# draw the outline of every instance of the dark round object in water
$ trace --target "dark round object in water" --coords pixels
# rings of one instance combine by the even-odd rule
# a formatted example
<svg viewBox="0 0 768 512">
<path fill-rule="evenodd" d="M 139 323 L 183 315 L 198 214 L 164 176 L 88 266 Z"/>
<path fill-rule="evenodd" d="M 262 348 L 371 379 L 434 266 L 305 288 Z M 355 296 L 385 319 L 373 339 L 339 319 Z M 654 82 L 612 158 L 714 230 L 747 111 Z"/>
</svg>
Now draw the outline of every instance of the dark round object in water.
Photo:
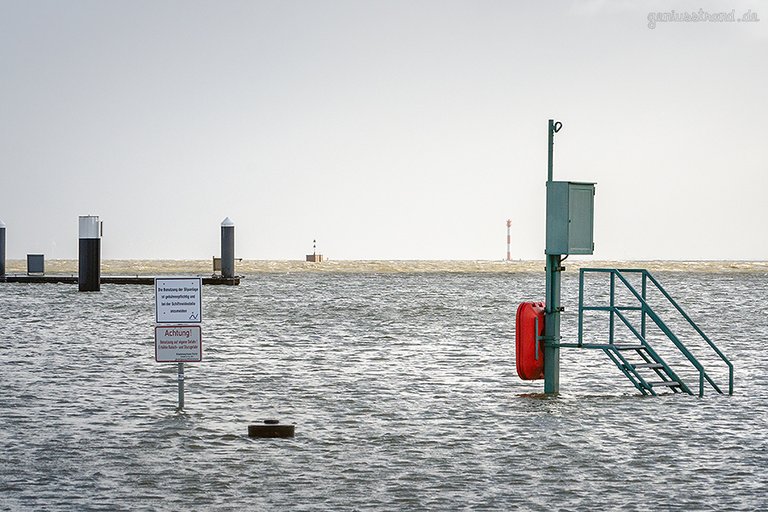
<svg viewBox="0 0 768 512">
<path fill-rule="evenodd" d="M 285 425 L 279 424 L 279 420 L 266 420 L 261 424 L 248 425 L 248 436 L 254 438 L 287 438 L 294 437 L 295 429 L 295 424 Z"/>
</svg>

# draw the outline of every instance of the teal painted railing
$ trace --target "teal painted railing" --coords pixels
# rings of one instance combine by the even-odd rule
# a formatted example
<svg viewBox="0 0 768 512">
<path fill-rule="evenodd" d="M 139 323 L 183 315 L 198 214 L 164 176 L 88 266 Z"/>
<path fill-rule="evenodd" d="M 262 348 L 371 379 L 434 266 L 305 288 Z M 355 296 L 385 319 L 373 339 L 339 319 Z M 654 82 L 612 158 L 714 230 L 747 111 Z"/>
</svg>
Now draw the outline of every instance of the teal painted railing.
<svg viewBox="0 0 768 512">
<path fill-rule="evenodd" d="M 708 383 L 719 393 L 723 393 L 698 360 L 651 307 L 646 300 L 649 283 L 653 285 L 715 353 L 728 368 L 729 377 L 728 394 L 733 395 L 733 365 L 722 352 L 699 327 L 651 274 L 646 269 L 616 269 L 584 268 L 580 270 L 579 289 L 579 309 L 578 344 L 561 344 L 583 348 L 602 349 L 643 394 L 655 394 L 653 387 L 666 386 L 676 392 L 680 390 L 692 394 L 689 388 L 652 347 L 646 338 L 647 317 L 653 322 L 699 373 L 699 397 L 704 395 L 704 381 Z M 609 306 L 589 306 L 584 304 L 584 278 L 587 273 L 610 273 Z M 591 344 L 583 343 L 584 320 L 584 311 L 601 311 L 610 313 L 608 344 Z M 621 345 L 615 343 L 614 336 L 617 317 L 641 343 L 638 345 Z M 639 305 L 635 306 L 617 306 L 616 301 L 616 282 L 617 278 L 634 297 Z M 636 371 L 639 367 L 651 368 L 662 378 L 661 382 L 649 383 Z M 629 349 L 634 350 L 645 361 L 637 364 L 630 363 L 621 352 Z M 641 316 L 639 332 L 623 311 L 641 311 Z M 628 280 L 624 274 L 641 274 L 642 280 L 640 293 Z"/>
</svg>

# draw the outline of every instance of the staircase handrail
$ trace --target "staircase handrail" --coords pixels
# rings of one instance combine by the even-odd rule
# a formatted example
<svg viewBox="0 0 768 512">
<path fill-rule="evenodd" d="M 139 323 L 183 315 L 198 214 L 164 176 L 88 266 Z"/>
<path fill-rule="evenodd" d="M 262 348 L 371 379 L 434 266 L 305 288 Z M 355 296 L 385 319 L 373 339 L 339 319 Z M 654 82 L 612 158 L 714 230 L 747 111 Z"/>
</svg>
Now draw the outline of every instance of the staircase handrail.
<svg viewBox="0 0 768 512">
<path fill-rule="evenodd" d="M 633 308 L 613 306 L 613 297 L 614 291 L 612 287 L 611 307 L 591 307 L 583 305 L 583 284 L 584 274 L 588 272 L 599 273 L 610 273 L 618 277 L 627 288 L 635 297 L 640 302 L 643 313 L 648 315 L 653 321 L 699 372 L 699 396 L 703 396 L 704 390 L 704 380 L 706 379 L 715 390 L 723 393 L 707 373 L 703 366 L 655 312 L 645 299 L 625 277 L 622 273 L 640 273 L 649 278 L 653 284 L 708 344 L 729 368 L 729 394 L 733 394 L 733 365 L 722 352 L 703 332 L 698 326 L 661 285 L 646 269 L 629 269 L 584 268 L 580 270 L 579 323 L 579 345 L 582 345 L 583 325 L 583 310 L 597 310 L 610 311 L 617 315 L 645 345 L 645 339 L 628 322 L 620 310 Z"/>
<path fill-rule="evenodd" d="M 699 397 L 703 396 L 704 393 L 703 384 L 705 378 L 718 393 L 723 393 L 716 384 L 709 376 L 706 372 L 703 366 L 659 316 L 655 312 L 645 300 L 628 281 L 617 268 L 616 273 L 617 276 L 641 303 L 642 307 L 645 308 L 645 312 L 673 343 L 680 351 L 699 372 Z"/>
<path fill-rule="evenodd" d="M 733 365 L 730 361 L 724 354 L 710 339 L 699 327 L 682 308 L 663 287 L 650 272 L 644 269 L 644 275 L 647 276 L 656 287 L 675 308 L 714 351 L 729 368 L 729 394 L 733 395 Z"/>
</svg>

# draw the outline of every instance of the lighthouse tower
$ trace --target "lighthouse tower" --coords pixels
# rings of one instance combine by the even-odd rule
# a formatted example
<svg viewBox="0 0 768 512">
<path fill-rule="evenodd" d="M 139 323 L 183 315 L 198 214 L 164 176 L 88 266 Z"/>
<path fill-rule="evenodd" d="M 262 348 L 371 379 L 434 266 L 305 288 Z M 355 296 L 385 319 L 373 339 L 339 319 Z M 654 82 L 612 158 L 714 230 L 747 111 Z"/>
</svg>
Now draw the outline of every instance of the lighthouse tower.
<svg viewBox="0 0 768 512">
<path fill-rule="evenodd" d="M 512 223 L 511 219 L 506 220 L 507 232 L 507 248 L 506 259 L 507 261 L 511 261 L 511 224 Z"/>
</svg>

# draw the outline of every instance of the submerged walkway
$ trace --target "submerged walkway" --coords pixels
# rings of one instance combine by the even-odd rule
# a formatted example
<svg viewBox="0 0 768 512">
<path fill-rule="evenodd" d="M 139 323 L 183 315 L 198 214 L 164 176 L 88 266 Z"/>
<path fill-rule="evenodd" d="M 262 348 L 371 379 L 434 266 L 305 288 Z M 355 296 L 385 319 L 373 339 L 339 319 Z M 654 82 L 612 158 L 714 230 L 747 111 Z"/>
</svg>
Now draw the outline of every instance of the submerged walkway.
<svg viewBox="0 0 768 512">
<path fill-rule="evenodd" d="M 0 282 L 15 283 L 42 284 L 64 283 L 69 284 L 78 284 L 78 275 L 41 275 L 9 274 L 11 275 L 0 276 Z M 125 284 L 154 285 L 155 276 L 100 276 L 100 284 Z M 203 285 L 227 285 L 234 286 L 239 285 L 242 276 L 238 276 L 231 278 L 227 278 L 220 276 L 201 277 Z"/>
</svg>

